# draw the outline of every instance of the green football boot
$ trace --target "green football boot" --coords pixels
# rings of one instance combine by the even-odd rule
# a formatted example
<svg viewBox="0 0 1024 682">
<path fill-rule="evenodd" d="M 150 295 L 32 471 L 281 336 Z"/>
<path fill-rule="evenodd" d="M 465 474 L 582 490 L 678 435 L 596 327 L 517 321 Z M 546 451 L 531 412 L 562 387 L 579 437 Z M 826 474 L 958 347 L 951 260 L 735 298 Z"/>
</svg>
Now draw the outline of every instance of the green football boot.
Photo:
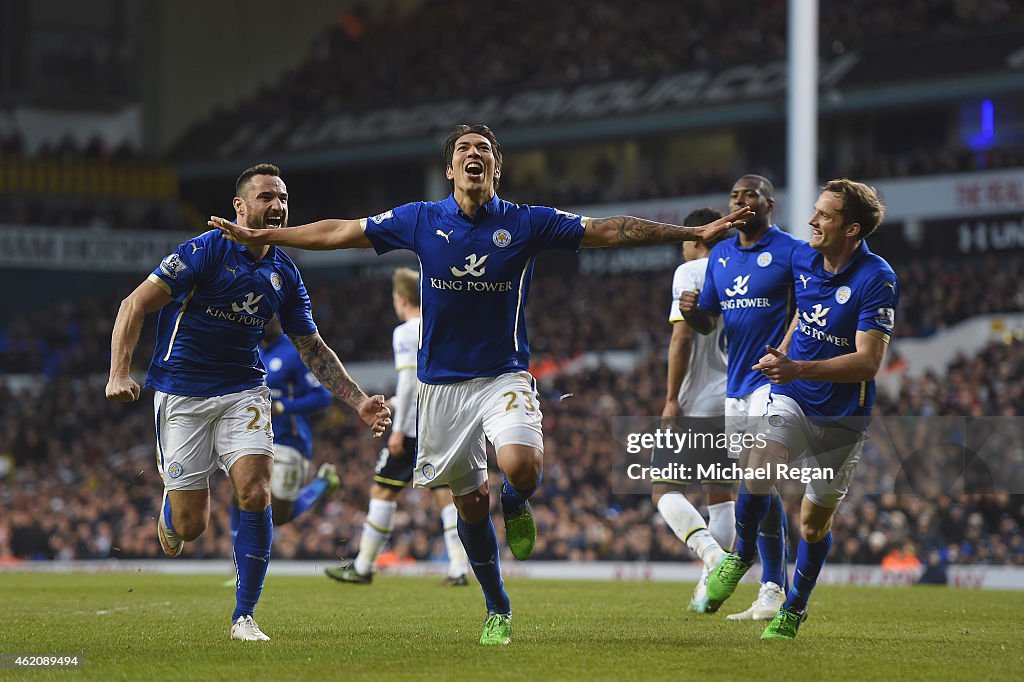
<svg viewBox="0 0 1024 682">
<path fill-rule="evenodd" d="M 480 640 L 480 645 L 507 645 L 511 643 L 512 619 L 511 614 L 504 614 L 490 613 L 484 625 Z"/>
<path fill-rule="evenodd" d="M 707 612 L 713 612 L 719 608 L 723 602 L 732 596 L 739 582 L 752 565 L 744 562 L 737 554 L 729 554 L 713 569 L 709 575 L 707 587 Z"/>
<path fill-rule="evenodd" d="M 800 624 L 807 618 L 807 614 L 806 610 L 796 613 L 787 610 L 783 608 L 778 611 L 775 617 L 762 633 L 760 638 L 763 640 L 773 639 L 792 640 L 796 638 Z"/>
<path fill-rule="evenodd" d="M 531 556 L 535 548 L 537 533 L 536 525 L 528 501 L 519 513 L 505 517 L 506 536 L 509 547 L 514 557 L 518 560 L 526 560 Z"/>
</svg>

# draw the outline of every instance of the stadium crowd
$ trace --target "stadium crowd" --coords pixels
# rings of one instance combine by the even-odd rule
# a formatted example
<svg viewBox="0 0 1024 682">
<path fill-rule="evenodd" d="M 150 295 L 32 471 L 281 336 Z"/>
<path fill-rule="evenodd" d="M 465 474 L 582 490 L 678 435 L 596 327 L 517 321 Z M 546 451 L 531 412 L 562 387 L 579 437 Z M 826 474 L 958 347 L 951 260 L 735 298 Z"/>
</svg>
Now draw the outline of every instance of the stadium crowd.
<svg viewBox="0 0 1024 682">
<path fill-rule="evenodd" d="M 558 317 L 529 314 L 531 345 L 536 363 L 545 358 L 564 360 L 585 351 L 644 350 L 661 345 L 660 328 L 652 327 L 651 320 L 660 320 L 666 307 L 671 270 L 645 274 L 577 274 L 568 279 L 541 262 L 531 290 L 532 310 L 560 310 Z M 1024 310 L 1024 257 L 1020 254 L 949 259 L 939 257 L 906 259 L 906 254 L 890 257 L 901 277 L 900 337 L 926 337 L 973 315 Z M 75 376 L 108 370 L 110 320 L 123 293 L 92 296 L 77 302 L 65 300 L 43 307 L 35 307 L 0 327 L 0 373 L 43 373 L 49 376 Z M 391 351 L 386 343 L 394 323 L 389 315 L 379 314 L 390 309 L 390 293 L 384 279 L 369 288 L 363 279 L 338 280 L 307 273 L 306 279 L 321 333 L 346 361 L 389 360 Z M 153 325 L 143 329 L 142 348 L 152 347 Z M 149 355 L 138 354 L 137 370 L 144 371 Z"/>
<path fill-rule="evenodd" d="M 84 319 L 94 319 L 96 339 L 68 355 L 71 363 L 45 381 L 30 375 L 0 383 L 0 460 L 0 558 L 146 558 L 162 556 L 152 523 L 161 494 L 153 457 L 152 410 L 148 400 L 116 406 L 100 399 L 105 361 L 89 360 L 106 354 L 98 332 L 109 337 L 109 314 L 86 308 Z M 591 298 L 603 304 L 591 308 L 559 280 L 538 280 L 538 292 L 548 303 L 531 309 L 572 311 L 573 321 L 532 318 L 535 344 L 561 354 L 579 341 L 566 331 L 578 324 L 579 339 L 607 337 L 607 345 L 646 350 L 634 372 L 599 367 L 572 374 L 554 374 L 542 383 L 546 439 L 545 478 L 533 510 L 540 530 L 535 557 L 542 559 L 690 560 L 693 556 L 652 511 L 647 495 L 615 495 L 611 476 L 616 458 L 610 422 L 615 415 L 658 415 L 664 390 L 664 349 L 668 329 L 649 323 L 664 318 L 664 295 L 636 305 L 644 277 L 634 277 L 635 291 L 613 276 Z M 909 462 L 883 443 L 868 446 L 849 499 L 836 520 L 837 540 L 830 561 L 853 563 L 951 563 L 1024 564 L 1024 495 L 986 495 L 994 475 L 1006 487 L 1021 479 L 1024 463 L 1021 437 L 1005 440 L 1000 460 L 989 460 L 988 480 L 968 477 L 966 492 L 955 484 L 960 475 L 955 458 L 937 459 L 937 431 L 896 420 L 890 441 L 930 453 L 926 461 Z M 337 463 L 343 488 L 313 513 L 275 531 L 275 558 L 336 558 L 353 553 L 366 506 L 365 494 L 380 444 L 367 438 L 348 410 L 333 405 L 318 419 L 316 460 Z M 903 379 L 898 392 L 882 396 L 876 411 L 886 417 L 1016 415 L 1024 411 L 1024 342 L 989 345 L 978 356 L 956 358 L 945 374 Z M 437 559 L 444 553 L 439 524 L 429 495 L 413 489 L 400 506 L 389 559 Z M 226 511 L 230 491 L 225 478 L 217 477 L 211 531 L 187 547 L 186 556 L 227 558 L 231 547 Z M 370 318 L 369 309 L 354 310 L 339 297 L 336 309 Z M 23 356 L 10 367 L 26 368 L 31 356 Z M 53 310 L 35 322 L 59 317 Z M 631 304 L 618 306 L 613 292 Z M 633 328 L 638 313 L 648 321 Z M 73 305 L 57 312 L 74 316 Z M 794 497 L 791 518 L 797 518 Z"/>
</svg>

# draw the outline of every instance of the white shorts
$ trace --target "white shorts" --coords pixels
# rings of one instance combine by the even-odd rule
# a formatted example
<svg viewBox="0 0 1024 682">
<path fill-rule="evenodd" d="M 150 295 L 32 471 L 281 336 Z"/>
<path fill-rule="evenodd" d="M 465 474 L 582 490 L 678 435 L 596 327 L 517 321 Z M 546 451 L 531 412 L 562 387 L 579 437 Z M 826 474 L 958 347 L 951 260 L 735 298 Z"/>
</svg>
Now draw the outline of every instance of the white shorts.
<svg viewBox="0 0 1024 682">
<path fill-rule="evenodd" d="M 252 454 L 274 456 L 270 393 L 267 387 L 257 387 L 240 392 L 217 397 L 187 397 L 156 392 L 154 397 L 157 465 L 166 490 L 196 490 L 209 488 L 208 478 L 220 467 L 227 471 L 240 457 Z"/>
<path fill-rule="evenodd" d="M 274 444 L 274 462 L 270 484 L 272 497 L 278 500 L 293 502 L 297 499 L 304 485 L 309 468 L 310 462 L 300 451 L 288 445 Z"/>
<path fill-rule="evenodd" d="M 822 508 L 835 509 L 847 495 L 852 477 L 860 459 L 864 441 L 864 432 L 838 426 L 825 426 L 812 421 L 792 397 L 776 394 L 771 396 L 766 414 L 761 423 L 760 433 L 764 438 L 781 444 L 789 451 L 788 465 L 803 468 L 830 469 L 834 472 L 831 477 L 807 482 L 804 494 L 814 504 Z"/>
<path fill-rule="evenodd" d="M 450 486 L 454 496 L 465 495 L 479 488 L 487 479 L 487 458 L 484 437 L 492 443 L 496 451 L 505 445 L 516 444 L 531 446 L 543 451 L 542 415 L 534 378 L 526 371 L 444 385 L 418 383 L 417 455 L 413 480 L 414 485 L 424 487 Z"/>
<path fill-rule="evenodd" d="M 730 442 L 748 433 L 754 434 L 759 428 L 760 422 L 766 411 L 770 395 L 770 384 L 764 384 L 750 393 L 743 396 L 733 398 L 725 397 L 725 429 Z M 729 454 L 730 459 L 739 459 L 741 452 L 730 449 Z"/>
</svg>

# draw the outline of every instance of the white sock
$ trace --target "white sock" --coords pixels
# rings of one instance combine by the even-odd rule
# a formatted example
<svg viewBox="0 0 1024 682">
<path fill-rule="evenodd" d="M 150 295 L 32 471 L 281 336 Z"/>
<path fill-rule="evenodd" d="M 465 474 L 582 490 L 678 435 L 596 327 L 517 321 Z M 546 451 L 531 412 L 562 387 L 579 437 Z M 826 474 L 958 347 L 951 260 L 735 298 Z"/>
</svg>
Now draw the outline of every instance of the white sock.
<svg viewBox="0 0 1024 682">
<path fill-rule="evenodd" d="M 709 531 L 703 517 L 686 497 L 678 491 L 662 495 L 657 506 L 660 513 L 677 537 L 681 540 L 709 567 L 715 566 L 724 554 L 724 552 Z"/>
<path fill-rule="evenodd" d="M 355 570 L 360 574 L 365 575 L 373 572 L 375 562 L 382 548 L 389 538 L 393 529 L 394 518 L 397 508 L 397 502 L 375 499 L 371 499 L 362 532 L 359 551 L 354 564 Z"/>
<path fill-rule="evenodd" d="M 731 551 L 735 546 L 736 534 L 735 501 L 727 501 L 708 506 L 709 517 L 708 526 L 709 531 L 721 547 L 727 551 Z"/>
<path fill-rule="evenodd" d="M 441 510 L 441 518 L 444 531 L 444 538 L 447 554 L 449 559 L 448 576 L 453 578 L 466 575 L 468 571 L 468 558 L 458 533 L 457 525 L 458 513 L 454 503 L 450 503 Z"/>
</svg>

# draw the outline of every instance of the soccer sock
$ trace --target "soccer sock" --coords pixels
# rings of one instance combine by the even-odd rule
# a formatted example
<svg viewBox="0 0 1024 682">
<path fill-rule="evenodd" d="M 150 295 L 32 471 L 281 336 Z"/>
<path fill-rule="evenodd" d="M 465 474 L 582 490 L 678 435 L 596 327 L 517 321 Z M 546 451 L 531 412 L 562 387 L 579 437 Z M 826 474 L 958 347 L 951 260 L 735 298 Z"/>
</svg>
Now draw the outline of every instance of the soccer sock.
<svg viewBox="0 0 1024 682">
<path fill-rule="evenodd" d="M 175 533 L 172 521 L 172 514 L 169 494 L 165 494 L 163 502 L 162 512 L 166 528 L 172 533 Z"/>
<path fill-rule="evenodd" d="M 731 551 L 735 544 L 736 534 L 735 524 L 736 520 L 735 501 L 729 501 L 708 505 L 709 520 L 707 526 L 710 533 L 725 551 Z"/>
<path fill-rule="evenodd" d="M 666 522 L 678 538 L 684 542 L 709 568 L 713 568 L 721 558 L 724 552 L 716 540 L 709 531 L 702 516 L 688 499 L 681 492 L 671 492 L 662 495 L 658 502 L 657 508 Z"/>
<path fill-rule="evenodd" d="M 786 560 L 786 517 L 782 499 L 776 492 L 770 495 L 769 508 L 767 514 L 761 522 L 759 526 L 756 544 L 762 565 L 761 583 L 772 582 L 784 589 L 788 587 Z"/>
<path fill-rule="evenodd" d="M 770 499 L 768 495 L 755 495 L 749 492 L 743 483 L 741 483 L 735 509 L 736 517 L 736 545 L 734 551 L 744 562 L 751 563 L 755 558 L 757 551 L 757 541 L 758 528 L 768 510 Z"/>
<path fill-rule="evenodd" d="M 239 510 L 240 522 L 238 530 L 233 546 L 233 556 L 237 574 L 236 605 L 232 618 L 232 624 L 241 616 L 252 615 L 260 596 L 268 567 L 273 536 L 272 511 L 270 505 L 262 512 L 252 512 Z"/>
<path fill-rule="evenodd" d="M 466 575 L 468 571 L 466 551 L 459 536 L 458 527 L 458 513 L 454 503 L 450 503 L 442 509 L 441 514 L 446 551 L 449 561 L 448 576 L 453 578 Z"/>
<path fill-rule="evenodd" d="M 501 579 L 497 539 L 492 519 L 489 515 L 479 522 L 471 524 L 458 516 L 457 525 L 458 533 L 467 554 L 471 566 L 483 591 L 488 612 L 506 614 L 511 613 L 510 602 Z"/>
<path fill-rule="evenodd" d="M 294 519 L 307 511 L 317 503 L 328 487 L 328 480 L 320 478 L 315 478 L 302 489 L 294 502 L 290 519 Z"/>
<path fill-rule="evenodd" d="M 393 530 L 394 518 L 397 508 L 397 502 L 378 499 L 371 499 L 369 505 L 360 540 L 360 548 L 354 564 L 355 571 L 363 576 L 373 572 L 375 562 L 382 548 L 389 538 Z"/>
<path fill-rule="evenodd" d="M 529 490 L 523 490 L 513 487 L 506 475 L 504 478 L 501 491 L 501 502 L 503 514 L 506 518 L 519 513 L 523 508 L 529 498 L 532 497 L 540 486 L 543 476 L 543 471 L 541 470 L 538 475 L 537 483 Z"/>
<path fill-rule="evenodd" d="M 235 502 L 228 506 L 229 512 L 231 537 L 233 542 L 237 537 L 238 532 L 241 521 L 241 511 Z"/>
<path fill-rule="evenodd" d="M 802 539 L 799 545 L 793 583 L 783 607 L 790 611 L 797 612 L 805 610 L 818 577 L 825 563 L 832 544 L 832 534 L 830 530 L 821 541 L 811 544 Z"/>
</svg>

